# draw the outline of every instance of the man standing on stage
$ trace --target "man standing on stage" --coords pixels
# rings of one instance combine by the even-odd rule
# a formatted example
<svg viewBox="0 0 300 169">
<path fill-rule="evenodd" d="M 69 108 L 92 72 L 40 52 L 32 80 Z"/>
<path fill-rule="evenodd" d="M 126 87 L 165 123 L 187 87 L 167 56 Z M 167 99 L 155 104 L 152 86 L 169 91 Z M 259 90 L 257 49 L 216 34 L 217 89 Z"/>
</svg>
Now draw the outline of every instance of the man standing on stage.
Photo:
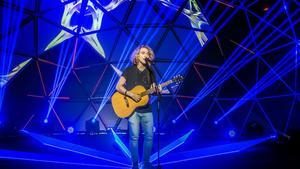
<svg viewBox="0 0 300 169">
<path fill-rule="evenodd" d="M 138 102 L 141 100 L 141 96 L 129 91 L 133 88 L 138 85 L 144 86 L 145 90 L 155 86 L 156 79 L 152 69 L 150 66 L 152 61 L 154 60 L 154 52 L 150 47 L 145 45 L 141 45 L 134 50 L 131 57 L 133 65 L 126 68 L 119 80 L 117 84 L 116 89 L 118 92 L 127 96 Z M 130 141 L 129 141 L 133 167 L 131 168 L 138 169 L 139 167 L 138 142 L 139 138 L 140 124 L 141 124 L 144 134 L 143 155 L 143 165 L 145 169 L 153 168 L 150 162 L 150 157 L 152 149 L 153 139 L 153 115 L 151 106 L 148 102 L 148 104 L 142 107 L 138 107 L 134 112 L 128 119 L 129 125 L 129 129 Z"/>
</svg>

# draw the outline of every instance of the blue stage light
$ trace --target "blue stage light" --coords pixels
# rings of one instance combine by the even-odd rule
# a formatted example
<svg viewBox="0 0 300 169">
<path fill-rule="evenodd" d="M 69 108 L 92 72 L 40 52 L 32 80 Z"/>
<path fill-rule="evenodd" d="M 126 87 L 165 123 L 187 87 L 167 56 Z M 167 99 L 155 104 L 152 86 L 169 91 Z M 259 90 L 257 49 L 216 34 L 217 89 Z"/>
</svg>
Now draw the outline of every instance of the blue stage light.
<svg viewBox="0 0 300 169">
<path fill-rule="evenodd" d="M 111 127 L 110 129 L 113 134 L 114 139 L 116 143 L 117 143 L 121 150 L 124 154 L 124 155 L 130 159 L 131 158 L 131 154 L 129 150 L 123 142 Z"/>
<path fill-rule="evenodd" d="M 91 157 L 99 160 L 103 160 L 102 163 L 104 161 L 119 165 L 119 168 L 129 167 L 130 166 L 129 161 L 127 158 L 120 157 L 120 156 L 100 151 L 87 147 L 61 140 L 34 133 L 24 130 L 20 131 L 24 133 L 40 142 L 44 145 L 50 147 L 60 150 L 73 153 L 82 155 L 87 157 Z M 0 154 L 3 155 L 2 150 L 0 150 Z M 47 161 L 50 156 L 46 156 L 49 157 L 46 159 Z M 31 157 L 32 160 L 35 157 Z"/>
<path fill-rule="evenodd" d="M 226 59 L 229 61 L 226 61 L 216 74 L 209 80 L 200 92 L 196 95 L 196 99 L 192 100 L 189 104 L 179 116 L 177 116 L 176 121 L 180 118 L 195 105 L 211 92 L 218 86 L 228 79 L 232 74 L 241 68 L 252 60 L 259 55 L 257 53 L 254 55 L 248 54 L 241 60 L 237 63 L 233 63 L 238 60 L 237 59 L 243 55 L 243 50 L 236 49 L 231 55 L 231 59 Z M 282 36 L 279 34 L 275 36 L 273 35 L 277 32 L 275 31 L 274 31 L 266 37 L 265 38 L 259 45 L 260 46 L 264 45 L 262 49 L 259 50 L 262 51 L 272 44 L 272 43 Z M 252 30 L 260 29 L 258 34 L 257 32 L 257 36 L 263 33 L 263 32 L 267 27 L 268 26 L 264 26 L 264 28 L 265 29 L 258 28 L 260 24 L 265 23 L 263 22 L 269 23 L 274 20 L 277 16 L 281 14 L 281 10 L 278 10 L 275 15 L 273 15 L 269 22 L 263 20 Z M 245 38 L 243 42 L 240 44 L 245 44 L 243 45 L 247 47 L 253 42 L 248 40 L 252 36 L 250 36 L 246 38 Z M 275 6 L 280 3 L 276 3 L 268 12 L 267 16 L 269 15 L 271 11 L 275 9 Z M 283 23 L 279 25 L 279 28 L 283 27 L 288 21 L 284 21 Z M 280 32 L 284 34 L 287 32 L 289 28 L 287 28 Z M 289 16 L 294 16 L 297 12 L 294 13 Z M 292 25 L 294 25 L 299 21 L 297 21 Z M 265 45 L 268 40 L 270 42 Z M 233 64 L 235 64 L 235 66 L 229 66 Z M 270 38 L 274 38 L 271 41 Z"/>
<path fill-rule="evenodd" d="M 228 135 L 232 138 L 236 136 L 236 131 L 234 130 L 229 130 Z"/>
<path fill-rule="evenodd" d="M 92 119 L 87 120 L 85 123 L 86 132 L 89 133 L 96 133 L 100 131 L 99 121 L 94 118 L 90 118 Z"/>
<path fill-rule="evenodd" d="M 181 137 L 175 140 L 166 146 L 160 149 L 160 157 L 161 157 L 167 154 L 178 147 L 185 143 L 186 141 L 189 137 L 194 131 L 194 129 L 191 129 L 190 131 Z M 158 152 L 157 152 L 153 154 L 152 154 L 150 158 L 150 162 L 152 162 L 158 159 Z"/>
<path fill-rule="evenodd" d="M 43 121 L 45 124 L 48 123 L 48 119 L 44 119 L 44 121 Z"/>
<path fill-rule="evenodd" d="M 71 126 L 67 128 L 68 133 L 70 134 L 74 133 L 74 127 Z"/>
</svg>

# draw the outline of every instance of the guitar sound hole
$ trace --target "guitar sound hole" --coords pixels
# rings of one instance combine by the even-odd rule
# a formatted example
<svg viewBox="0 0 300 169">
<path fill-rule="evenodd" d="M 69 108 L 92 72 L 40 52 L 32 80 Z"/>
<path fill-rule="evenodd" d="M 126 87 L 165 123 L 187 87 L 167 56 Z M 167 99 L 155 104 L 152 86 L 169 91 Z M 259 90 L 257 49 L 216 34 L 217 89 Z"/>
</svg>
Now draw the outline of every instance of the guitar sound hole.
<svg viewBox="0 0 300 169">
<path fill-rule="evenodd" d="M 127 108 L 128 106 L 129 108 L 129 103 L 127 97 L 125 95 L 124 100 Z"/>
</svg>

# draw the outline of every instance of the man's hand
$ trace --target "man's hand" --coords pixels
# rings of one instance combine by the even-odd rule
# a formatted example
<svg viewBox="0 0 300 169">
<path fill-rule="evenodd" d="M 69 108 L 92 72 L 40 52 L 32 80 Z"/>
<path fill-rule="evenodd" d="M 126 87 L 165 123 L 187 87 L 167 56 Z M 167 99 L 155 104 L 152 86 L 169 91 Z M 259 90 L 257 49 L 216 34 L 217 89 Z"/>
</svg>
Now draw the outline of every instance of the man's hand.
<svg viewBox="0 0 300 169">
<path fill-rule="evenodd" d="M 151 92 L 152 90 L 151 94 L 155 93 L 156 94 L 161 94 L 162 90 L 162 89 L 161 85 L 158 85 L 158 86 L 154 84 L 154 86 L 153 84 L 151 88 L 152 88 Z"/>
<path fill-rule="evenodd" d="M 129 92 L 127 92 L 127 95 L 132 98 L 135 102 L 139 102 L 141 100 L 141 96 L 137 94 Z"/>
</svg>

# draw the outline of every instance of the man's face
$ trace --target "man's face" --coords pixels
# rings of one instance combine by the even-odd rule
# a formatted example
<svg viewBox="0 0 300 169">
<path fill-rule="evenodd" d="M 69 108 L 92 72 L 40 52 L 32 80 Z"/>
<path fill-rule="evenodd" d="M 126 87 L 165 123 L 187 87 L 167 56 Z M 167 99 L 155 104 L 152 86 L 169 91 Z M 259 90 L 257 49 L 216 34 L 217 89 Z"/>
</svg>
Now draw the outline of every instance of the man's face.
<svg viewBox="0 0 300 169">
<path fill-rule="evenodd" d="M 149 50 L 146 48 L 144 48 L 142 47 L 139 52 L 138 58 L 139 60 L 142 64 L 146 64 L 146 60 L 149 59 L 150 59 L 150 57 Z"/>
</svg>

